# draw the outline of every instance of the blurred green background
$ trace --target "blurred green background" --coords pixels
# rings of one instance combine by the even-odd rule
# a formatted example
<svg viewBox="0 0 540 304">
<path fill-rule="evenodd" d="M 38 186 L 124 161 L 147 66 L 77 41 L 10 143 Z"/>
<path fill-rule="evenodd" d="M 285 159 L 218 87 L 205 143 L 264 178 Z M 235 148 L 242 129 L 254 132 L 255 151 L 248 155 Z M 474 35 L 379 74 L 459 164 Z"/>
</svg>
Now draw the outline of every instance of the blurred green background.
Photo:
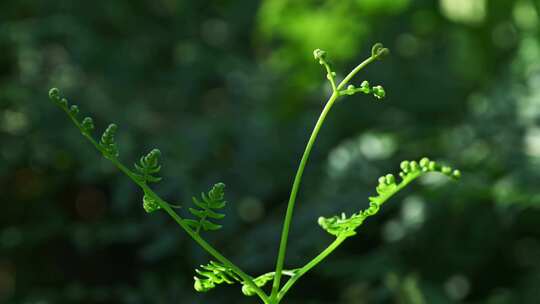
<svg viewBox="0 0 540 304">
<path fill-rule="evenodd" d="M 82 303 L 256 303 L 254 298 L 243 298 L 238 287 L 219 288 L 207 294 L 196 294 L 191 285 L 195 266 L 210 259 L 163 213 L 145 215 L 139 190 L 97 154 L 46 95 L 50 87 L 57 86 L 88 115 L 93 116 L 100 131 L 112 120 L 120 125 L 118 138 L 123 161 L 129 164 L 155 146 L 163 151 L 163 180 L 155 190 L 172 202 L 184 202 L 219 181 L 227 183 L 229 205 L 224 229 L 207 237 L 235 262 L 254 275 L 273 269 L 280 228 L 293 176 L 307 138 L 329 92 L 322 69 L 311 57 L 315 47 L 327 50 L 340 77 L 369 54 L 371 45 L 379 40 L 393 51 L 390 57 L 367 68 L 357 79 L 385 85 L 388 97 L 381 103 L 364 94 L 348 97 L 336 105 L 320 135 L 306 172 L 293 224 L 287 267 L 298 267 L 317 254 L 332 239 L 316 224 L 317 216 L 356 211 L 365 207 L 380 174 L 397 171 L 400 161 L 428 156 L 462 169 L 463 180 L 451 183 L 431 175 L 394 198 L 377 217 L 365 222 L 359 233 L 299 283 L 284 303 L 388 303 L 411 304 L 438 303 L 540 303 L 540 71 L 539 0 L 363 0 L 109 1 L 51 1 L 3 0 L 0 6 L 0 303 L 19 304 Z"/>
</svg>

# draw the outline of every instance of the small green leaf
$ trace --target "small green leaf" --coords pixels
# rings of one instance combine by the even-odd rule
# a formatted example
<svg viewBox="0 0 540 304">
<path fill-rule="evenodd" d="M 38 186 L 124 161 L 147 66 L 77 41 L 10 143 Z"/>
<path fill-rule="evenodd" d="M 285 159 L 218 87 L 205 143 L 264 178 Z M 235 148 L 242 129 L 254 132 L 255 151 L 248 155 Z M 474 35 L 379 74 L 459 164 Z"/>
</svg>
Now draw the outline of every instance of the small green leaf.
<svg viewBox="0 0 540 304">
<path fill-rule="evenodd" d="M 94 120 L 90 117 L 85 117 L 82 121 L 81 126 L 84 132 L 85 132 L 88 134 L 92 132 L 95 128 L 93 121 Z"/>
<path fill-rule="evenodd" d="M 110 124 L 106 129 L 102 135 L 100 141 L 100 145 L 109 155 L 110 156 L 114 157 L 118 157 L 119 153 L 117 145 L 115 139 L 116 132 L 118 128 L 116 124 Z"/>
<path fill-rule="evenodd" d="M 79 112 L 79 109 L 77 105 L 72 105 L 70 108 L 69 113 L 73 116 L 75 117 Z"/>
<path fill-rule="evenodd" d="M 241 278 L 233 272 L 233 270 L 220 263 L 212 261 L 209 264 L 200 266 L 200 269 L 196 269 L 197 276 L 194 277 L 194 289 L 198 292 L 206 292 L 223 283 L 228 284 L 233 284 L 236 282 L 242 282 Z"/>
<path fill-rule="evenodd" d="M 49 98 L 53 101 L 57 103 L 60 101 L 60 92 L 58 88 L 51 88 L 49 91 Z"/>
<path fill-rule="evenodd" d="M 160 209 L 161 209 L 161 206 L 149 195 L 145 194 L 143 197 L 143 206 L 144 210 L 148 213 L 151 213 Z"/>
<path fill-rule="evenodd" d="M 212 222 L 211 219 L 222 219 L 226 215 L 216 212 L 216 210 L 224 208 L 226 204 L 224 197 L 224 192 L 225 184 L 217 182 L 207 194 L 201 192 L 201 199 L 193 198 L 193 204 L 200 209 L 193 208 L 189 208 L 190 213 L 199 219 L 199 221 L 190 220 L 187 224 L 194 229 L 196 233 L 199 233 L 201 229 L 205 231 L 213 231 L 218 230 L 223 227 Z"/>
<path fill-rule="evenodd" d="M 196 220 L 190 219 L 184 219 L 183 222 L 189 226 L 194 229 L 196 229 L 200 226 L 200 222 Z"/>
<path fill-rule="evenodd" d="M 373 95 L 378 99 L 383 99 L 386 95 L 384 88 L 382 86 L 378 85 L 373 87 L 372 90 Z"/>
<path fill-rule="evenodd" d="M 137 173 L 137 177 L 143 182 L 148 183 L 155 183 L 160 182 L 161 178 L 154 175 L 160 172 L 161 168 L 159 161 L 161 154 L 160 150 L 156 149 L 152 149 L 147 155 L 140 157 L 139 163 L 135 163 L 134 166 Z"/>
<path fill-rule="evenodd" d="M 364 80 L 361 84 L 361 89 L 363 93 L 367 94 L 371 93 L 370 85 L 368 81 L 366 80 Z"/>
<path fill-rule="evenodd" d="M 214 231 L 218 230 L 222 228 L 222 225 L 217 224 L 213 223 L 208 220 L 201 220 L 201 222 L 202 226 L 205 231 Z"/>
</svg>

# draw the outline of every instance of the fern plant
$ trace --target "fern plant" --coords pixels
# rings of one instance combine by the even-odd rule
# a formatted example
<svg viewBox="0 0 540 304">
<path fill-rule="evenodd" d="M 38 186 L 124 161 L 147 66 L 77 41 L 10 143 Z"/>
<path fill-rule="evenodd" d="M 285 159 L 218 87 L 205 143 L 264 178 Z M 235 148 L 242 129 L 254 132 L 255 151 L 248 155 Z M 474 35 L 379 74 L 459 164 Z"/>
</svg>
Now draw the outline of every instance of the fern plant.
<svg viewBox="0 0 540 304">
<path fill-rule="evenodd" d="M 378 42 L 372 48 L 371 55 L 353 69 L 339 82 L 329 62 L 325 51 L 318 49 L 313 52 L 314 58 L 324 67 L 332 92 L 319 117 L 308 141 L 293 182 L 282 229 L 275 270 L 255 277 L 246 273 L 212 246 L 203 238 L 202 233 L 219 230 L 222 226 L 216 222 L 225 216 L 218 211 L 226 205 L 225 196 L 225 184 L 217 183 L 206 193 L 202 193 L 200 198 L 193 197 L 194 206 L 186 210 L 195 218 L 188 218 L 187 214 L 181 215 L 175 210 L 183 207 L 173 205 L 165 201 L 151 189 L 150 184 L 160 182 L 160 150 L 154 149 L 140 158 L 131 169 L 120 161 L 120 155 L 115 136 L 118 128 L 116 124 L 111 124 L 106 128 L 98 141 L 94 137 L 93 132 L 95 128 L 92 118 L 79 118 L 79 108 L 75 105 L 69 106 L 67 99 L 61 96 L 59 90 L 54 88 L 49 91 L 49 98 L 65 112 L 82 134 L 106 159 L 110 160 L 115 166 L 141 188 L 143 195 L 143 209 L 149 213 L 160 211 L 167 213 L 183 230 L 215 260 L 197 269 L 194 279 L 194 289 L 199 292 L 206 292 L 222 284 L 239 284 L 244 295 L 249 296 L 257 296 L 264 304 L 278 304 L 300 278 L 326 258 L 346 240 L 356 234 L 359 226 L 369 217 L 375 215 L 385 202 L 416 179 L 427 173 L 434 172 L 456 179 L 460 177 L 460 171 L 439 164 L 425 157 L 417 161 L 403 161 L 400 165 L 400 171 L 397 177 L 390 173 L 379 178 L 375 196 L 369 197 L 369 208 L 349 215 L 344 214 L 328 217 L 320 217 L 317 222 L 321 228 L 335 238 L 333 242 L 319 254 L 303 266 L 295 269 L 284 269 L 290 228 L 296 201 L 304 170 L 317 137 L 326 117 L 338 99 L 359 93 L 373 95 L 378 101 L 386 96 L 385 89 L 380 85 L 372 86 L 365 79 L 358 87 L 351 83 L 354 76 L 366 66 L 385 57 L 390 51 Z M 282 285 L 284 275 L 289 279 Z"/>
</svg>

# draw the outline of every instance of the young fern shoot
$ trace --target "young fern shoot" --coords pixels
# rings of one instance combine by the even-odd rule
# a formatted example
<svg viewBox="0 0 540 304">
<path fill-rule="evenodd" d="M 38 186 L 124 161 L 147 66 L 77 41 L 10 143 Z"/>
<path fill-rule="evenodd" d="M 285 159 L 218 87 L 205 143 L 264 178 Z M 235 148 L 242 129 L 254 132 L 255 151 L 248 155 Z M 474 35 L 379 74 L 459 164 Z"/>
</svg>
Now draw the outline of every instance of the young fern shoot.
<svg viewBox="0 0 540 304">
<path fill-rule="evenodd" d="M 99 142 L 95 140 L 92 133 L 95 128 L 92 118 L 87 117 L 82 120 L 78 118 L 79 108 L 75 105 L 69 106 L 67 99 L 60 96 L 60 92 L 56 87 L 49 90 L 49 98 L 65 112 L 82 134 L 104 157 L 109 160 L 121 171 L 140 187 L 143 193 L 143 207 L 146 212 L 151 213 L 162 209 L 200 246 L 218 261 L 223 268 L 229 270 L 229 276 L 237 278 L 239 282 L 246 286 L 265 303 L 269 303 L 268 297 L 261 288 L 256 285 L 252 277 L 244 272 L 212 246 L 200 235 L 200 228 L 207 230 L 215 230 L 220 228 L 206 218 L 216 218 L 217 214 L 210 209 L 218 209 L 224 207 L 224 183 L 217 184 L 210 191 L 208 195 L 202 195 L 202 201 L 193 200 L 200 204 L 201 211 L 192 208 L 192 214 L 206 214 L 198 221 L 183 218 L 172 209 L 179 207 L 168 203 L 160 197 L 150 188 L 148 184 L 158 182 L 162 179 L 155 175 L 160 172 L 161 166 L 159 160 L 161 154 L 159 150 L 154 149 L 144 156 L 134 166 L 133 171 L 119 161 L 119 151 L 114 138 L 118 127 L 114 124 L 110 124 L 103 133 Z M 201 283 L 196 280 L 194 285 L 197 291 L 206 289 L 200 287 Z M 210 276 L 219 282 L 220 276 Z"/>
<path fill-rule="evenodd" d="M 313 53 L 314 57 L 325 69 L 327 73 L 326 76 L 330 83 L 332 88 L 332 93 L 325 105 L 317 121 L 306 146 L 293 182 L 292 188 L 288 203 L 282 230 L 274 278 L 270 297 L 271 301 L 279 301 L 279 290 L 281 283 L 281 278 L 284 265 L 288 241 L 288 237 L 297 195 L 300 185 L 304 170 L 319 132 L 328 114 L 335 103 L 339 98 L 345 95 L 353 95 L 359 92 L 366 94 L 372 94 L 378 99 L 383 99 L 386 95 L 384 88 L 380 85 L 370 88 L 367 81 L 362 82 L 361 87 L 357 89 L 354 85 L 349 83 L 356 74 L 365 67 L 374 61 L 382 59 L 389 54 L 389 50 L 380 43 L 376 43 L 372 48 L 371 55 L 357 66 L 337 85 L 335 80 L 336 74 L 332 69 L 327 59 L 327 54 L 324 50 L 316 49 Z M 347 89 L 343 90 L 346 85 Z"/>
<path fill-rule="evenodd" d="M 371 55 L 358 65 L 338 83 L 336 74 L 327 60 L 327 52 L 318 49 L 313 52 L 314 58 L 324 67 L 332 92 L 319 117 L 309 138 L 294 179 L 284 219 L 275 270 L 261 275 L 254 278 L 244 272 L 212 246 L 202 237 L 201 233 L 219 230 L 222 226 L 215 222 L 226 216 L 218 211 L 226 206 L 224 183 L 216 183 L 208 193 L 202 193 L 200 198 L 193 197 L 194 207 L 186 209 L 195 219 L 182 217 L 174 210 L 182 207 L 170 204 L 156 194 L 149 185 L 160 181 L 161 177 L 157 176 L 161 169 L 160 159 L 161 153 L 157 148 L 142 156 L 132 170 L 119 161 L 120 153 L 115 139 L 118 128 L 116 124 L 110 124 L 102 134 L 99 141 L 95 140 L 92 133 L 95 128 L 92 118 L 87 117 L 82 120 L 78 119 L 79 109 L 76 105 L 69 106 L 67 99 L 61 97 L 58 89 L 54 88 L 49 91 L 49 98 L 65 112 L 82 134 L 98 151 L 136 184 L 140 187 L 143 193 L 143 207 L 146 212 L 164 211 L 203 249 L 215 259 L 197 269 L 194 279 L 194 289 L 199 292 L 207 292 L 218 285 L 239 283 L 243 294 L 247 296 L 257 296 L 264 304 L 278 304 L 301 277 L 326 258 L 348 238 L 354 236 L 358 227 L 369 217 L 375 215 L 383 204 L 394 195 L 420 176 L 430 172 L 440 173 L 454 179 L 460 178 L 460 172 L 447 166 L 443 166 L 425 157 L 417 161 L 403 161 L 400 166 L 399 181 L 391 174 L 380 177 L 376 189 L 377 195 L 369 198 L 369 207 L 348 216 L 344 214 L 328 217 L 319 217 L 318 225 L 336 239 L 317 256 L 300 268 L 285 270 L 284 266 L 292 217 L 304 170 L 317 137 L 326 117 L 337 100 L 342 97 L 358 93 L 371 94 L 378 100 L 383 99 L 387 94 L 381 85 L 371 86 L 366 79 L 358 87 L 350 83 L 358 72 L 371 63 L 384 57 L 390 53 L 382 44 L 378 43 L 372 47 Z M 268 294 L 262 289 L 272 281 Z M 282 286 L 281 280 L 285 276 L 289 278 Z"/>
</svg>

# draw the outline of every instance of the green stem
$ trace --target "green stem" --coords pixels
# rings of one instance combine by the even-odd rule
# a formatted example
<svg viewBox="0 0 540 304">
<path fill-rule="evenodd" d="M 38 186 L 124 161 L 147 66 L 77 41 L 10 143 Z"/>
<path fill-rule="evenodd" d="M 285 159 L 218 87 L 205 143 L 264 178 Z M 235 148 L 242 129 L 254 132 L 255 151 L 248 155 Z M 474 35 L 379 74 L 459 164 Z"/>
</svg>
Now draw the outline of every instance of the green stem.
<svg viewBox="0 0 540 304">
<path fill-rule="evenodd" d="M 282 299 L 289 290 L 296 282 L 301 277 L 307 272 L 321 262 L 327 257 L 343 243 L 349 236 L 338 236 L 332 243 L 317 256 L 300 269 L 295 270 L 295 275 L 290 278 L 278 294 L 277 298 L 278 302 Z M 395 194 L 404 188 L 414 180 L 422 174 L 418 172 L 414 174 L 410 174 L 391 192 L 382 196 L 380 196 L 378 201 L 379 205 L 383 204 L 388 200 Z"/>
<path fill-rule="evenodd" d="M 326 61 L 323 61 L 323 64 L 327 72 L 327 77 L 331 84 L 332 90 L 333 92 L 337 92 L 338 91 L 335 80 L 334 74 L 329 65 Z"/>
<path fill-rule="evenodd" d="M 200 231 L 203 225 L 203 223 L 206 219 L 207 217 L 206 215 L 202 217 L 200 221 L 200 225 L 198 225 L 195 231 L 195 234 L 199 235 L 200 233 Z"/>
<path fill-rule="evenodd" d="M 295 176 L 288 204 L 282 230 L 278 255 L 275 271 L 275 275 L 270 296 L 270 301 L 273 303 L 278 303 L 278 293 L 279 291 L 286 253 L 290 226 L 292 220 L 294 208 L 303 173 L 315 141 L 327 115 L 336 101 L 339 97 L 339 90 L 348 84 L 349 81 L 362 69 L 377 58 L 372 55 L 353 69 L 336 88 L 332 80 L 332 77 L 328 77 L 333 85 L 333 92 L 320 115 L 308 141 Z M 329 71 L 329 75 L 332 75 L 328 67 L 325 63 L 325 68 Z"/>
<path fill-rule="evenodd" d="M 347 237 L 338 237 L 324 250 L 318 255 L 308 263 L 304 266 L 296 271 L 294 275 L 289 279 L 282 289 L 278 294 L 277 298 L 279 302 L 296 282 L 299 279 L 306 273 L 325 259 L 329 255 L 339 246 L 340 246 Z"/>
<path fill-rule="evenodd" d="M 371 63 L 377 59 L 378 58 L 373 56 L 368 58 L 355 67 L 341 82 L 337 87 L 337 90 L 340 90 L 347 85 L 352 78 L 361 70 L 366 66 Z"/>
<path fill-rule="evenodd" d="M 253 282 L 253 278 L 244 272 L 238 267 L 220 253 L 214 248 L 182 221 L 182 219 L 165 203 L 163 205 L 163 209 L 185 230 L 190 236 L 196 242 L 206 251 L 215 258 L 223 264 L 232 270 L 241 277 L 244 283 L 253 289 L 256 293 L 265 303 L 269 303 L 268 300 L 268 296 Z"/>
<path fill-rule="evenodd" d="M 333 93 L 326 104 L 313 130 L 306 147 L 294 180 L 288 204 L 285 218 L 282 231 L 280 244 L 274 279 L 270 299 L 272 300 L 276 299 L 279 289 L 287 246 L 289 232 L 296 199 L 303 173 L 315 141 L 327 115 L 338 97 L 337 91 Z"/>
<path fill-rule="evenodd" d="M 79 129 L 85 138 L 87 138 L 102 155 L 109 160 L 121 171 L 126 175 L 142 189 L 146 195 L 148 195 L 159 204 L 188 235 L 200 246 L 212 256 L 240 276 L 245 284 L 252 288 L 255 292 L 264 302 L 266 304 L 270 303 L 268 297 L 261 288 L 260 288 L 253 282 L 253 278 L 244 272 L 232 262 L 220 253 L 187 225 L 179 215 L 171 208 L 170 204 L 159 197 L 147 184 L 136 177 L 134 173 L 125 166 L 115 157 L 110 156 L 96 141 L 90 134 L 85 131 L 75 117 L 72 116 L 67 109 L 62 107 L 74 123 Z"/>
</svg>

